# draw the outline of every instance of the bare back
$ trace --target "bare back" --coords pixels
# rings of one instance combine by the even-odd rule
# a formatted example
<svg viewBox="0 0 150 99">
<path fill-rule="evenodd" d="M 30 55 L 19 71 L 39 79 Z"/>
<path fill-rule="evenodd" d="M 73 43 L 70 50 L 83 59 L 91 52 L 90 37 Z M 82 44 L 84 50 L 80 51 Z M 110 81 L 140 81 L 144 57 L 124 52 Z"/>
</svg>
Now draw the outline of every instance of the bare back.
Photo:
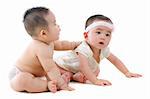
<svg viewBox="0 0 150 99">
<path fill-rule="evenodd" d="M 21 71 L 26 72 L 32 73 L 33 75 L 38 76 L 42 76 L 46 75 L 46 74 L 41 64 L 37 55 L 38 53 L 38 49 L 46 48 L 51 50 L 48 51 L 50 52 L 45 54 L 49 54 L 52 58 L 53 54 L 53 52 L 54 46 L 52 42 L 49 46 L 43 43 L 44 42 L 35 41 L 33 40 L 29 45 L 25 51 L 24 52 L 22 56 L 17 60 L 16 65 Z M 42 53 L 44 54 L 45 52 L 43 51 Z M 46 46 L 48 47 L 45 47 Z"/>
</svg>

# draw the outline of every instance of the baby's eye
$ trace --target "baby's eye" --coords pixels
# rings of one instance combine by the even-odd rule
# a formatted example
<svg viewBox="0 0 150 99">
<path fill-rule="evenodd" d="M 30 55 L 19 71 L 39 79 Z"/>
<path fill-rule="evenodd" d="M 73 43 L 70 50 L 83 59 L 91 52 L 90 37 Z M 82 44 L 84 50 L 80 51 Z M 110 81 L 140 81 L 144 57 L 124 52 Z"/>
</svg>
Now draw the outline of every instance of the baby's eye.
<svg viewBox="0 0 150 99">
<path fill-rule="evenodd" d="M 104 35 L 109 36 L 111 35 L 107 33 L 107 34 Z"/>
<path fill-rule="evenodd" d="M 97 34 L 101 34 L 101 32 L 96 32 Z"/>
</svg>

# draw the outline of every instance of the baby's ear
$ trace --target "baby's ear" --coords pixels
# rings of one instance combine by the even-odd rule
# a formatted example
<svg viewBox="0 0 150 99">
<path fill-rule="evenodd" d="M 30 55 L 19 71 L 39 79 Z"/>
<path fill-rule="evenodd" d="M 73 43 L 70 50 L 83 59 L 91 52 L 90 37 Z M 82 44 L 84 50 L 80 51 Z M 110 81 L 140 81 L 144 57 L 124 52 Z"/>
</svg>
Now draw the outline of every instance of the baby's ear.
<svg viewBox="0 0 150 99">
<path fill-rule="evenodd" d="M 40 32 L 41 37 L 42 36 L 46 35 L 46 30 L 42 29 Z"/>
<path fill-rule="evenodd" d="M 84 32 L 84 38 L 86 39 L 88 36 L 88 32 Z"/>
</svg>

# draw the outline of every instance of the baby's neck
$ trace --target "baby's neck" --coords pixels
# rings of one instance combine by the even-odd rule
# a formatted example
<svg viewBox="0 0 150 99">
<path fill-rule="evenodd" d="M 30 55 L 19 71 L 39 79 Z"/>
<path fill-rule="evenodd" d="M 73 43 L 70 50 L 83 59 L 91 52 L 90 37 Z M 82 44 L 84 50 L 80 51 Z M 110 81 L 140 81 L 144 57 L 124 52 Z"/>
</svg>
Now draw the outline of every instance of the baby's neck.
<svg viewBox="0 0 150 99">
<path fill-rule="evenodd" d="M 94 54 L 98 56 L 100 55 L 101 49 L 98 49 L 94 47 L 87 43 L 91 49 L 93 53 Z"/>
<path fill-rule="evenodd" d="M 37 38 L 33 38 L 33 40 L 43 43 L 46 43 L 44 44 L 48 45 L 51 44 L 41 39 Z"/>
</svg>

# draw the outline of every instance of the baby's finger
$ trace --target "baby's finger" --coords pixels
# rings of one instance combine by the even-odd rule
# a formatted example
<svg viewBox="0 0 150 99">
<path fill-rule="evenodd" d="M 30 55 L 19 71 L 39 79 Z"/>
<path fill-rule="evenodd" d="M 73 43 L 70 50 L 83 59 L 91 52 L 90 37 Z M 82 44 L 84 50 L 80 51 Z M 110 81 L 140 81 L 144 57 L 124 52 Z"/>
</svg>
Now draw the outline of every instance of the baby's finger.
<svg viewBox="0 0 150 99">
<path fill-rule="evenodd" d="M 108 82 L 104 82 L 104 83 L 99 84 L 102 86 L 110 86 L 112 84 Z"/>
<path fill-rule="evenodd" d="M 135 78 L 141 77 L 143 76 L 139 74 L 135 74 L 133 75 L 131 76 L 133 77 L 137 77 Z"/>
</svg>

